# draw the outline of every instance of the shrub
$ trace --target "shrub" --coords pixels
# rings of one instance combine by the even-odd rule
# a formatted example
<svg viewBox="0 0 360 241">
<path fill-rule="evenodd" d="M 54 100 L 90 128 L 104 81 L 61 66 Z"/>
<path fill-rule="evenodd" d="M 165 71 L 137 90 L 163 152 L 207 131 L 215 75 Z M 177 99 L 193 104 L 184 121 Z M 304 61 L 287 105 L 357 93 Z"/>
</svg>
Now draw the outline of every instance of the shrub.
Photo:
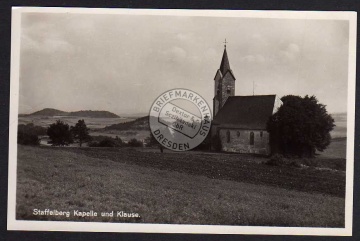
<svg viewBox="0 0 360 241">
<path fill-rule="evenodd" d="M 46 135 L 46 128 L 38 126 L 36 126 L 32 123 L 30 123 L 25 125 L 23 124 L 18 125 L 18 143 L 24 145 L 39 145 L 40 143 L 39 135 Z"/>
<path fill-rule="evenodd" d="M 88 141 L 88 146 L 91 147 L 98 147 L 99 146 L 99 142 L 97 141 L 90 141 L 89 143 Z"/>
<path fill-rule="evenodd" d="M 302 166 L 302 164 L 295 160 L 293 160 L 289 162 L 288 165 L 289 166 L 296 167 L 297 168 L 301 168 Z"/>
<path fill-rule="evenodd" d="M 128 142 L 128 144 L 129 146 L 134 147 L 142 147 L 143 145 L 142 141 L 138 140 L 134 138 L 132 139 Z"/>
<path fill-rule="evenodd" d="M 107 138 L 99 142 L 98 147 L 114 147 L 118 146 L 115 140 L 111 138 Z"/>
<path fill-rule="evenodd" d="M 18 138 L 17 140 L 18 144 L 27 145 L 38 145 L 40 144 L 40 140 L 37 135 L 35 135 L 23 132 L 18 132 Z"/>
<path fill-rule="evenodd" d="M 155 147 L 160 145 L 153 135 L 154 134 L 150 133 L 150 136 L 145 139 L 145 143 L 146 147 Z"/>
<path fill-rule="evenodd" d="M 270 159 L 265 163 L 268 165 L 277 166 L 281 166 L 285 165 L 286 162 L 284 156 L 280 154 L 275 154 L 273 155 L 272 155 Z"/>
<path fill-rule="evenodd" d="M 269 160 L 265 162 L 265 164 L 275 166 L 287 166 L 299 168 L 303 166 L 303 159 L 294 158 L 290 157 L 285 157 L 281 154 L 277 154 L 279 153 L 272 155 L 270 159 Z"/>
<path fill-rule="evenodd" d="M 308 158 L 303 158 L 303 161 L 304 165 L 311 167 L 317 167 L 318 165 L 317 160 Z"/>
<path fill-rule="evenodd" d="M 94 136 L 93 139 L 95 139 L 95 140 L 88 142 L 88 146 L 91 147 L 119 147 L 124 145 L 123 141 L 117 136 L 115 137 L 117 138 L 113 138 L 106 136 Z"/>
<path fill-rule="evenodd" d="M 43 127 L 34 125 L 33 123 L 30 123 L 26 124 L 22 124 L 18 125 L 18 132 L 25 133 L 26 133 L 39 136 L 42 135 L 46 135 L 47 133 L 47 129 Z"/>
</svg>

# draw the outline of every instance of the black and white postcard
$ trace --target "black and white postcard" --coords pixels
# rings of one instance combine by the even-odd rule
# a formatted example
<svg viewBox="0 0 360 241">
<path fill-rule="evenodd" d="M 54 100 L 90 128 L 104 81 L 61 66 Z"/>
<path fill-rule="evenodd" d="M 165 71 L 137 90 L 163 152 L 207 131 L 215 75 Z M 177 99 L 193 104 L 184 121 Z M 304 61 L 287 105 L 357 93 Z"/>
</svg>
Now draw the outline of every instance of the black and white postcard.
<svg viewBox="0 0 360 241">
<path fill-rule="evenodd" d="M 12 11 L 12 23 L 9 160 L 8 230 L 116 232 L 307 235 L 352 236 L 354 150 L 356 25 L 357 17 L 355 12 L 246 11 L 224 10 L 108 9 L 15 7 Z"/>
</svg>

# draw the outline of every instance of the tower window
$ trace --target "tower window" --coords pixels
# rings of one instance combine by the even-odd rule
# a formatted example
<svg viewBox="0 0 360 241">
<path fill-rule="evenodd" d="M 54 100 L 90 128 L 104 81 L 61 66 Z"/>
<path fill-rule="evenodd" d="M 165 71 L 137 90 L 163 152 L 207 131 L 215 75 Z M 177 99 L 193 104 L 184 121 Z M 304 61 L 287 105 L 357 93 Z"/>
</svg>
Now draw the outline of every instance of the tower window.
<svg viewBox="0 0 360 241">
<path fill-rule="evenodd" d="M 226 134 L 227 138 L 227 143 L 230 143 L 230 131 L 228 130 Z"/>
<path fill-rule="evenodd" d="M 250 132 L 250 145 L 254 145 L 254 133 L 252 132 Z"/>
<path fill-rule="evenodd" d="M 260 132 L 260 137 L 263 137 L 263 131 Z"/>
<path fill-rule="evenodd" d="M 240 131 L 237 131 L 237 137 L 240 137 Z"/>
<path fill-rule="evenodd" d="M 227 86 L 227 93 L 230 94 L 231 90 L 230 86 Z"/>
</svg>

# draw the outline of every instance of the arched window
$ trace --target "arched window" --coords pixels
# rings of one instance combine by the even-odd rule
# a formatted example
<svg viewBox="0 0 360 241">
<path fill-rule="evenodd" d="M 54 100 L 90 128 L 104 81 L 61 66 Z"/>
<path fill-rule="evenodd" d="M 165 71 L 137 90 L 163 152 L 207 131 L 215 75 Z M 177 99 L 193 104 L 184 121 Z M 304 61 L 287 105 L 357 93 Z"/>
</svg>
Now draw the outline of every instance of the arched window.
<svg viewBox="0 0 360 241">
<path fill-rule="evenodd" d="M 260 132 L 260 136 L 262 139 L 263 135 L 263 131 Z"/>
<path fill-rule="evenodd" d="M 226 134 L 227 136 L 227 141 L 229 144 L 230 140 L 230 131 L 228 130 Z"/>
<path fill-rule="evenodd" d="M 231 87 L 229 86 L 227 86 L 227 92 L 229 95 L 231 91 Z"/>
<path fill-rule="evenodd" d="M 254 133 L 252 132 L 250 132 L 250 145 L 254 145 Z"/>
<path fill-rule="evenodd" d="M 240 137 L 240 131 L 237 131 L 237 137 Z"/>
</svg>

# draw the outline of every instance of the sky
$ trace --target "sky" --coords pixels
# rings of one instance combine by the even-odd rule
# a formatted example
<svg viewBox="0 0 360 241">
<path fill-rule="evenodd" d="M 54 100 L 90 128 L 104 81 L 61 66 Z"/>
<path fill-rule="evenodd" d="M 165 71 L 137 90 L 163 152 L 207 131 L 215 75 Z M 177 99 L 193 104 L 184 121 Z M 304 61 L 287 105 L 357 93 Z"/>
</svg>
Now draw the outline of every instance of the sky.
<svg viewBox="0 0 360 241">
<path fill-rule="evenodd" d="M 236 78 L 235 95 L 257 95 L 276 94 L 280 97 L 288 94 L 299 95 L 315 95 L 321 104 L 325 104 L 329 113 L 346 112 L 347 106 L 348 55 L 349 43 L 349 21 L 338 20 L 267 19 L 261 18 L 172 16 L 66 13 L 23 13 L 21 25 L 19 113 L 30 113 L 46 108 L 53 108 L 65 111 L 90 110 L 107 110 L 119 115 L 128 115 L 140 113 L 148 113 L 151 105 L 160 94 L 170 89 L 179 88 L 191 89 L 205 98 L 211 107 L 214 94 L 214 76 L 219 67 L 224 49 L 224 40 L 227 39 L 227 51 L 231 68 Z"/>
</svg>

